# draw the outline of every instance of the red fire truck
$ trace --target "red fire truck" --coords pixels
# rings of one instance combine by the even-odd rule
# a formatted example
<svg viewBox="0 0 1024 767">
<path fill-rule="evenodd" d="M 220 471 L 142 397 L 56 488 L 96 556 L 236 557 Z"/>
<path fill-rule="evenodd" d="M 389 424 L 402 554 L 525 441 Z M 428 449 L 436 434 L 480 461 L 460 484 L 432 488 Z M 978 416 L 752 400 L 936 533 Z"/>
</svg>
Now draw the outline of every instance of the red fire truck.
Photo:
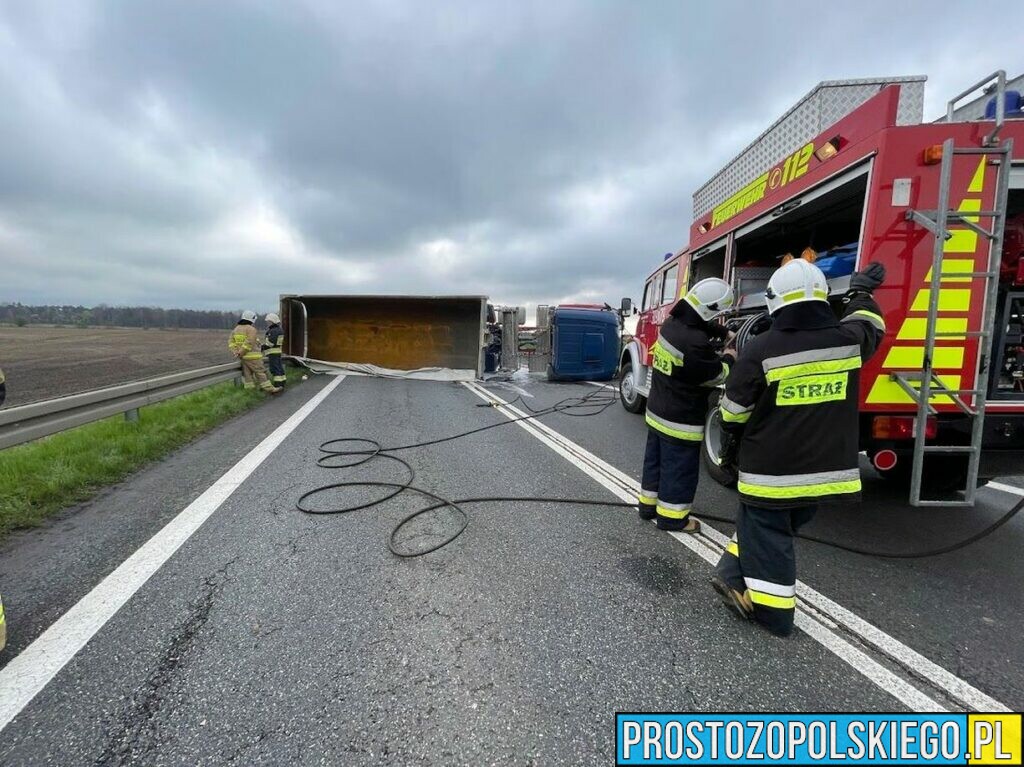
<svg viewBox="0 0 1024 767">
<path fill-rule="evenodd" d="M 1024 164 L 1024 75 L 1010 82 L 999 71 L 949 102 L 946 116 L 933 123 L 922 122 L 924 77 L 822 82 L 696 192 L 689 247 L 666 257 L 646 280 L 635 338 L 624 348 L 620 365 L 620 395 L 625 409 L 641 413 L 649 390 L 651 348 L 670 307 L 696 281 L 713 275 L 730 281 L 737 291 L 737 311 L 725 321 L 743 341 L 769 325 L 763 293 L 768 279 L 785 254 L 812 249 L 829 281 L 833 301 L 847 290 L 850 273 L 873 260 L 885 264 L 888 280 L 876 293 L 888 327 L 883 344 L 861 373 L 861 446 L 881 475 L 908 481 L 913 505 L 970 505 L 979 481 L 1003 474 L 1019 474 L 1024 465 Z M 708 419 L 703 454 L 709 473 L 726 484 L 734 479 L 717 461 L 721 438 L 715 407 Z M 956 486 L 964 495 L 947 493 Z"/>
</svg>

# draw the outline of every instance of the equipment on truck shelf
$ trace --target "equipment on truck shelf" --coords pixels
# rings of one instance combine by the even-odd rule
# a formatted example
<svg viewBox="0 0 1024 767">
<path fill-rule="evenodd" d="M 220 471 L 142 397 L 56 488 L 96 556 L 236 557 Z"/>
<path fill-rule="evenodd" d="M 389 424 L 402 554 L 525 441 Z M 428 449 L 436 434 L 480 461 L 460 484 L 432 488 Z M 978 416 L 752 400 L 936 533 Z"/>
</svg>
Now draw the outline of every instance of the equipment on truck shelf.
<svg viewBox="0 0 1024 767">
<path fill-rule="evenodd" d="M 631 412 L 641 412 L 649 392 L 652 348 L 661 324 L 687 286 L 709 276 L 726 278 L 737 291 L 737 310 L 725 320 L 740 344 L 766 327 L 766 283 L 785 255 L 810 252 L 827 279 L 828 300 L 838 312 L 854 271 L 875 260 L 886 268 L 889 278 L 876 295 L 888 330 L 877 354 L 863 368 L 859 393 L 860 444 L 882 476 L 908 482 L 912 504 L 970 505 L 978 482 L 1010 471 L 1024 462 L 1024 368 L 1020 333 L 1024 275 L 1024 118 L 1011 91 L 1021 91 L 1024 76 L 1010 82 L 998 71 L 950 101 L 945 119 L 929 124 L 922 120 L 923 78 L 895 78 L 821 83 L 695 193 L 690 245 L 662 261 L 646 282 L 636 334 L 620 358 L 620 401 Z M 705 461 L 715 474 L 716 430 L 710 423 L 705 431 Z M 959 103 L 980 89 L 986 90 L 971 103 Z"/>
</svg>

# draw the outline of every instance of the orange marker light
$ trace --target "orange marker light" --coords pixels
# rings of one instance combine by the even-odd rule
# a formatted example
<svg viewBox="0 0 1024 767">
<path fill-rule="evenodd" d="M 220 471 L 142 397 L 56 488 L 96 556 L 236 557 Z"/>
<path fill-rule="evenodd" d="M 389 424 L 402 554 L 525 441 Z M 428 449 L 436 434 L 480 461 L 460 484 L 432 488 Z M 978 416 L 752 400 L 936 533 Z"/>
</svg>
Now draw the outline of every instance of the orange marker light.
<svg viewBox="0 0 1024 767">
<path fill-rule="evenodd" d="M 818 160 L 823 162 L 833 157 L 838 153 L 842 140 L 842 136 L 836 135 L 828 140 L 815 150 L 814 153 Z"/>
<path fill-rule="evenodd" d="M 941 163 L 943 153 L 941 144 L 936 144 L 925 148 L 923 154 L 923 163 L 926 165 L 932 165 Z"/>
</svg>

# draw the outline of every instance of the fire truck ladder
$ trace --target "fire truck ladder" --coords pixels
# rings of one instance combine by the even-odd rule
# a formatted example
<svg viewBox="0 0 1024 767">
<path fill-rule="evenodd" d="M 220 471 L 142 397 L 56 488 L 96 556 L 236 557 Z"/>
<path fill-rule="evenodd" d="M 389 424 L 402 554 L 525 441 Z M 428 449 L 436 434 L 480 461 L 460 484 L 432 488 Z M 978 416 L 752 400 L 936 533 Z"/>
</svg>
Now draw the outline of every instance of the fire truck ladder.
<svg viewBox="0 0 1024 767">
<path fill-rule="evenodd" d="M 955 148 L 952 137 L 944 142 L 941 164 L 938 209 L 934 211 L 908 210 L 905 218 L 918 224 L 935 236 L 926 324 L 923 366 L 920 371 L 901 371 L 892 374 L 893 379 L 917 404 L 910 496 L 911 506 L 965 507 L 974 505 L 982 449 L 984 419 L 989 380 L 989 368 L 996 309 L 1000 258 L 1006 214 L 1013 141 L 1008 139 L 1000 145 L 994 142 L 1002 121 L 997 119 L 996 128 L 990 135 L 987 146 Z M 985 155 L 989 162 L 998 165 L 997 185 L 993 209 L 978 211 L 949 210 L 950 189 L 954 159 L 963 155 Z M 982 280 L 984 284 L 984 301 L 981 329 L 953 332 L 938 332 L 937 327 L 941 280 L 956 279 L 961 282 Z M 936 339 L 955 338 L 978 338 L 978 371 L 973 389 L 950 389 L 933 371 Z M 925 456 L 934 454 L 964 454 L 968 461 L 967 480 L 962 499 L 922 499 L 921 494 Z M 952 235 L 947 226 L 952 223 L 967 228 L 990 240 L 986 270 L 955 273 L 943 270 L 944 244 Z M 937 412 L 931 401 L 946 396 L 970 421 L 970 439 L 968 445 L 929 445 L 926 441 L 928 416 Z M 990 229 L 978 224 L 985 219 L 990 223 Z"/>
</svg>

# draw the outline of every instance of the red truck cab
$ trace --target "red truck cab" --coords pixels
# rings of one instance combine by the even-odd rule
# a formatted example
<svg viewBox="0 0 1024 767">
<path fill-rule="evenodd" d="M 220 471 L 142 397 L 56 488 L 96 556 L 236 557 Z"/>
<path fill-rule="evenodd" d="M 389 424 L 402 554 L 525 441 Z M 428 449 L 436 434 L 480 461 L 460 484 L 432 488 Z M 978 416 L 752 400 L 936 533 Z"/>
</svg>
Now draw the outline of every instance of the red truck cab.
<svg viewBox="0 0 1024 767">
<path fill-rule="evenodd" d="M 688 283 L 689 253 L 685 251 L 666 254 L 662 263 L 646 280 L 639 311 L 638 321 L 633 341 L 625 346 L 620 363 L 620 391 L 623 406 L 631 412 L 638 413 L 643 411 L 650 388 L 650 383 L 652 348 L 658 337 L 659 330 L 674 305 L 685 291 Z"/>
</svg>

